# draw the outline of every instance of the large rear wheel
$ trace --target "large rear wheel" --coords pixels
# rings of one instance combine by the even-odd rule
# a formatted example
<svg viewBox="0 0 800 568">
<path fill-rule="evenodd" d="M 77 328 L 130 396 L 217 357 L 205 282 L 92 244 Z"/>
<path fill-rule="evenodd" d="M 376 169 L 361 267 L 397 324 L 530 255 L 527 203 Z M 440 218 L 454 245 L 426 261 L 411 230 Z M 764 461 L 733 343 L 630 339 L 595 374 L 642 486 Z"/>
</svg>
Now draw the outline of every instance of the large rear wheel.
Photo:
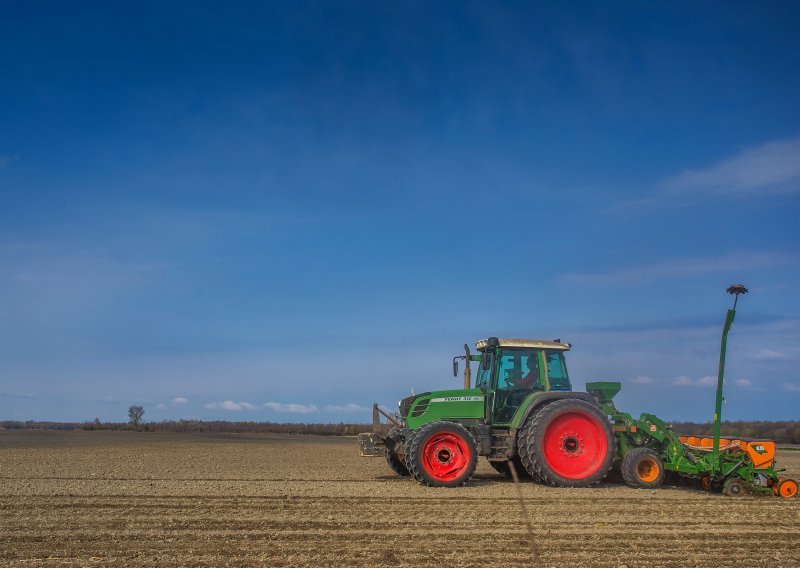
<svg viewBox="0 0 800 568">
<path fill-rule="evenodd" d="M 613 463 L 616 451 L 616 442 L 607 419 L 599 408 L 584 400 L 571 398 L 558 400 L 547 404 L 530 416 L 519 433 L 518 446 L 523 465 L 531 475 L 549 485 L 563 487 L 587 487 L 600 482 L 608 473 Z"/>
<path fill-rule="evenodd" d="M 411 474 L 421 483 L 428 486 L 456 487 L 462 485 L 472 477 L 477 463 L 477 446 L 473 437 L 465 428 L 454 422 L 430 422 L 413 435 L 407 447 L 406 464 Z"/>
</svg>

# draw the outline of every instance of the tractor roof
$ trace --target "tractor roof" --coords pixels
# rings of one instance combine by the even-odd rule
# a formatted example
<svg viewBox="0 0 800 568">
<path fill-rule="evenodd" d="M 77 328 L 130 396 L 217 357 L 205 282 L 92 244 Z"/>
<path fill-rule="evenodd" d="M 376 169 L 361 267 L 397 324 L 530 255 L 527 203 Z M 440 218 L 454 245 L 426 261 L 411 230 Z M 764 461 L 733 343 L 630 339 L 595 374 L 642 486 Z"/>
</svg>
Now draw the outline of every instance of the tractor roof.
<svg viewBox="0 0 800 568">
<path fill-rule="evenodd" d="M 526 339 L 498 338 L 500 347 L 521 348 L 549 349 L 556 350 L 569 350 L 572 345 L 559 341 L 555 341 L 535 339 Z M 476 349 L 482 353 L 488 345 L 488 339 L 477 341 Z"/>
</svg>

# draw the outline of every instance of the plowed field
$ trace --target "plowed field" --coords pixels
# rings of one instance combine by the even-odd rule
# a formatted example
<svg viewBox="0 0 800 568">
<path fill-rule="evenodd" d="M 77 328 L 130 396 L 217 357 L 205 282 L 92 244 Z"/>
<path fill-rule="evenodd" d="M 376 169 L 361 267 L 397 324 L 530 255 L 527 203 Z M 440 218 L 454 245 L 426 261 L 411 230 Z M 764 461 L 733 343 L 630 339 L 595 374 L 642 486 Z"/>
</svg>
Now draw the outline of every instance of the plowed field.
<svg viewBox="0 0 800 568">
<path fill-rule="evenodd" d="M 475 480 L 459 490 L 426 488 L 392 475 L 382 458 L 359 458 L 357 439 L 265 435 L 151 434 L 121 432 L 90 432 L 0 431 L 0 564 L 7 566 L 64 565 L 87 566 L 239 566 L 535 566 L 514 486 L 481 461 Z M 541 566 L 773 566 L 800 566 L 800 499 L 752 497 L 728 498 L 687 488 L 669 487 L 654 491 L 634 490 L 612 482 L 595 489 L 554 489 L 526 482 L 521 488 L 534 529 Z M 800 452 L 783 452 L 778 458 L 794 478 L 800 477 Z"/>
</svg>

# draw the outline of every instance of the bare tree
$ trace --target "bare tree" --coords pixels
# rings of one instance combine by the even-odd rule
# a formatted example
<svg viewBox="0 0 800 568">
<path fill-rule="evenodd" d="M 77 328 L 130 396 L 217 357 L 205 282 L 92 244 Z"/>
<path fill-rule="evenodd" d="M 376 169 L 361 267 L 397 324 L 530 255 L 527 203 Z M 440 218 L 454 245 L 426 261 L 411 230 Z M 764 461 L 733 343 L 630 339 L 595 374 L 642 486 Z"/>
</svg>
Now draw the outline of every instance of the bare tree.
<svg viewBox="0 0 800 568">
<path fill-rule="evenodd" d="M 128 413 L 129 419 L 129 424 L 135 428 L 139 429 L 138 428 L 141 422 L 143 416 L 145 412 L 143 407 L 138 405 L 133 405 L 129 407 Z"/>
</svg>

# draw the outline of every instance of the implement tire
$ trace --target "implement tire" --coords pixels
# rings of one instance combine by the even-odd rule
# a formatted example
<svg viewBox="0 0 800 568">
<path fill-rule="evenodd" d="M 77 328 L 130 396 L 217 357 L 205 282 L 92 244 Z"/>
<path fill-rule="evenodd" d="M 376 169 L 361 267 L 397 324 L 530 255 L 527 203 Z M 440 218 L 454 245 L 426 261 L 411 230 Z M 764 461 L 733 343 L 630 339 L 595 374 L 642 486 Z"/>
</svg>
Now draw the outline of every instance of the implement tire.
<svg viewBox="0 0 800 568">
<path fill-rule="evenodd" d="M 430 423 L 418 429 L 410 439 L 407 447 L 406 464 L 412 476 L 422 484 L 433 487 L 454 487 L 461 486 L 472 477 L 477 463 L 478 452 L 476 443 L 472 435 L 463 426 L 452 422 L 441 421 Z"/>
<path fill-rule="evenodd" d="M 623 457 L 620 468 L 623 478 L 628 486 L 635 488 L 651 489 L 660 487 L 664 481 L 665 471 L 663 462 L 656 452 L 648 448 L 635 448 Z"/>
<path fill-rule="evenodd" d="M 397 427 L 393 427 L 388 434 L 386 438 L 386 450 L 385 455 L 387 463 L 390 467 L 398 476 L 407 477 L 410 473 L 405 462 L 405 443 L 403 431 Z"/>
<path fill-rule="evenodd" d="M 548 485 L 559 487 L 588 487 L 599 483 L 608 473 L 612 466 L 616 452 L 616 440 L 612 432 L 607 418 L 599 408 L 584 400 L 572 398 L 565 398 L 546 404 L 529 416 L 519 434 L 518 441 L 519 454 L 525 468 L 531 476 Z"/>
</svg>

